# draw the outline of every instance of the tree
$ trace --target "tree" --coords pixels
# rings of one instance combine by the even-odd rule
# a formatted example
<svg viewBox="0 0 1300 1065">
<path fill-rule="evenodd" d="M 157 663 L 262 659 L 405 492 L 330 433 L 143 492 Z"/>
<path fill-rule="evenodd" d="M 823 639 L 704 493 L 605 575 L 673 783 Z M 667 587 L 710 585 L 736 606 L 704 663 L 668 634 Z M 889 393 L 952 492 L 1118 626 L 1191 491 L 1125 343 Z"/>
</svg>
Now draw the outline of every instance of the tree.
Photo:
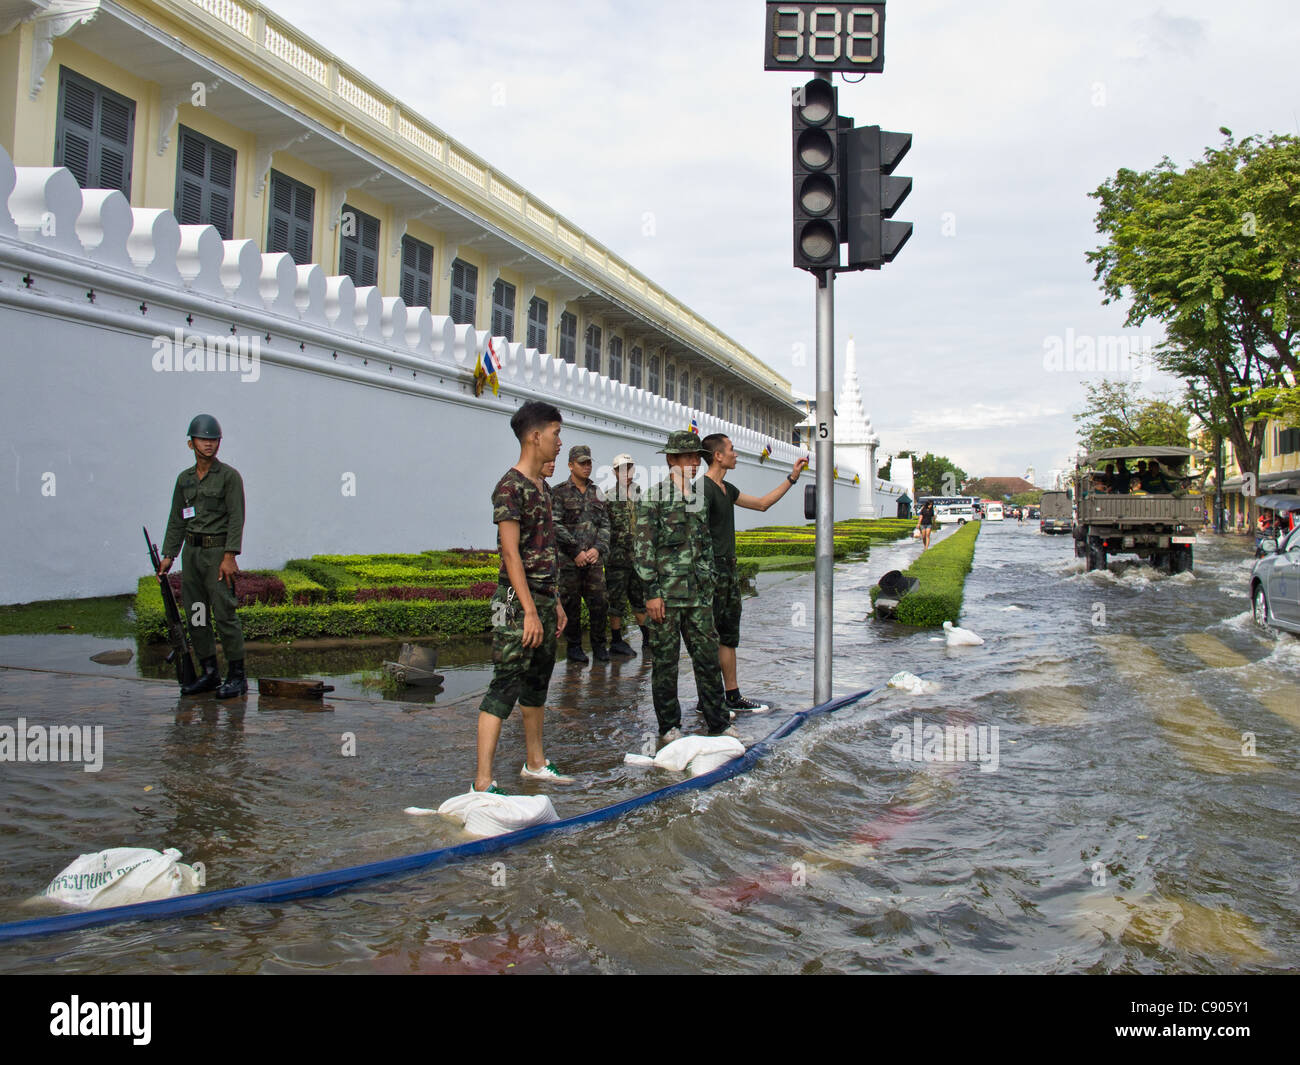
<svg viewBox="0 0 1300 1065">
<path fill-rule="evenodd" d="M 1167 340 L 1155 351 L 1157 365 L 1187 382 L 1187 403 L 1210 430 L 1232 441 L 1242 472 L 1258 475 L 1264 424 L 1279 398 L 1266 390 L 1289 389 L 1300 367 L 1300 138 L 1284 134 L 1235 142 L 1230 130 L 1220 129 L 1226 140 L 1220 149 L 1207 148 L 1203 159 L 1180 172 L 1168 157 L 1145 174 L 1123 169 L 1091 195 L 1098 200 L 1097 229 L 1107 242 L 1088 255 L 1108 303 L 1125 298 L 1131 302 L 1126 324 L 1137 326 L 1152 318 L 1165 324 Z"/>
<path fill-rule="evenodd" d="M 1088 405 L 1082 413 L 1073 416 L 1080 423 L 1079 438 L 1081 444 L 1088 452 L 1111 447 L 1143 445 L 1188 447 L 1189 414 L 1171 401 L 1141 396 L 1137 382 L 1102 381 L 1085 386 L 1088 394 Z"/>
<path fill-rule="evenodd" d="M 967 474 L 944 456 L 936 456 L 928 452 L 914 461 L 914 483 L 917 496 L 945 496 L 958 494 L 958 489 L 967 479 Z"/>
</svg>

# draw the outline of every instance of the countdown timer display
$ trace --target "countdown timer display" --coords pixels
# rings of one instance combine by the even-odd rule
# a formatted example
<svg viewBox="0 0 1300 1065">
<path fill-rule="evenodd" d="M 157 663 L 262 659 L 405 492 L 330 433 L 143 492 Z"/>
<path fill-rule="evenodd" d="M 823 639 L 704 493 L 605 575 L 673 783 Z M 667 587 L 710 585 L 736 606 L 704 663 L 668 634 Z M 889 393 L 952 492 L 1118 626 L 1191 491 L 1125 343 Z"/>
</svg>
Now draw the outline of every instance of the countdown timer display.
<svg viewBox="0 0 1300 1065">
<path fill-rule="evenodd" d="M 764 70 L 867 72 L 882 72 L 884 63 L 885 3 L 852 4 L 792 3 L 769 0 L 766 5 L 767 26 Z"/>
</svg>

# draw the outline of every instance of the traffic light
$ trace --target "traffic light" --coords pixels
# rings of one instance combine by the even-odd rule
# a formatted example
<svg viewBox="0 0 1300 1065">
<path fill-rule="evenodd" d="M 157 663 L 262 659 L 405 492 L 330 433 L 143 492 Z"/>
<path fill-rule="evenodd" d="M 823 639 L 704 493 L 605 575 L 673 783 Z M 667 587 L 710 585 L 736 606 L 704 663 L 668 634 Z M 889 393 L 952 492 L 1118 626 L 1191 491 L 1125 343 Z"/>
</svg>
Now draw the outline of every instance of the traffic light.
<svg viewBox="0 0 1300 1065">
<path fill-rule="evenodd" d="M 841 134 L 842 184 L 841 216 L 842 238 L 848 246 L 848 270 L 879 269 L 883 263 L 891 262 L 912 234 L 912 223 L 895 221 L 891 218 L 911 190 L 912 178 L 893 175 L 893 171 L 911 147 L 911 134 L 883 131 L 878 125 L 843 130 Z"/>
<path fill-rule="evenodd" d="M 838 93 L 828 80 L 816 78 L 792 92 L 793 185 L 794 201 L 794 266 L 810 270 L 839 266 L 840 262 L 842 182 Z"/>
</svg>

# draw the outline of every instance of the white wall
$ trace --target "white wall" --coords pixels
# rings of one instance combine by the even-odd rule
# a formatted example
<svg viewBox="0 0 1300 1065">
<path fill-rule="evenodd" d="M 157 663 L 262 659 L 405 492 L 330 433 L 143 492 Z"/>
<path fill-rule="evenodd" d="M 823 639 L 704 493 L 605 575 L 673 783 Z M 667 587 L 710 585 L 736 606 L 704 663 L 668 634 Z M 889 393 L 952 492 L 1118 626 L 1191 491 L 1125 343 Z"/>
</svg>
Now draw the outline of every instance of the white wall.
<svg viewBox="0 0 1300 1065">
<path fill-rule="evenodd" d="M 643 467 L 659 464 L 666 432 L 698 422 L 700 433 L 728 432 L 743 458 L 731 479 L 744 491 L 761 495 L 777 484 L 799 451 L 779 443 L 765 466 L 756 455 L 771 439 L 513 344 L 505 348 L 500 397 L 473 397 L 471 379 L 477 351 L 487 336 L 338 277 L 327 277 L 319 266 L 296 267 L 285 255 L 263 255 L 252 241 L 223 241 L 212 227 L 179 227 L 170 212 L 132 208 L 118 192 L 81 191 L 65 168 L 15 168 L 0 148 L 0 452 L 8 473 L 0 522 L 0 603 L 130 592 L 148 567 L 140 525 L 161 545 L 176 474 L 193 461 L 184 434 L 194 413 L 213 413 L 224 428 L 220 456 L 243 474 L 248 501 L 241 568 L 279 567 L 289 558 L 325 552 L 412 551 L 450 546 L 495 547 L 489 500 L 492 485 L 519 454 L 507 418 L 527 398 L 553 401 L 565 417 L 564 446 L 555 480 L 565 477 L 568 445 L 588 443 L 598 468 L 625 450 Z M 258 338 L 259 358 L 246 372 L 161 372 L 154 367 L 161 345 L 179 329 L 189 343 L 229 337 Z M 737 510 L 737 527 L 802 521 L 802 484 L 765 515 Z M 837 513 L 856 514 L 857 490 L 847 477 L 836 485 Z M 355 477 L 355 496 L 343 495 L 345 474 Z"/>
</svg>

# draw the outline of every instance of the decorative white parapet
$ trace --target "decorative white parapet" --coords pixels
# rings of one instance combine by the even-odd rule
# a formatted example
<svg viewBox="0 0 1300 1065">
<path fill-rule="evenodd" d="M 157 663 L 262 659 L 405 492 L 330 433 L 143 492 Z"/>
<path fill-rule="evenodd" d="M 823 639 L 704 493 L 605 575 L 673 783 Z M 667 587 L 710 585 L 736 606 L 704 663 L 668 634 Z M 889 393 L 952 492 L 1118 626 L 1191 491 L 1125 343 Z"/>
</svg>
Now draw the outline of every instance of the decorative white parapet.
<svg viewBox="0 0 1300 1065">
<path fill-rule="evenodd" d="M 112 306 L 133 306 L 136 299 L 149 314 L 148 328 L 166 331 L 197 316 L 212 322 L 227 321 L 230 333 L 291 337 L 305 357 L 322 348 L 334 357 L 319 363 L 321 372 L 342 372 L 339 353 L 350 350 L 361 357 L 347 363 L 350 373 L 366 372 L 375 355 L 386 352 L 418 374 L 418 364 L 444 366 L 453 376 L 472 372 L 487 335 L 424 308 L 408 308 L 400 297 L 385 297 L 375 286 L 356 287 L 346 275 L 328 275 L 319 264 L 297 265 L 287 253 L 264 253 L 253 240 L 223 240 L 212 226 L 179 226 L 172 211 L 132 207 L 118 191 L 80 189 L 67 168 L 16 167 L 0 148 L 0 266 L 6 261 L 3 239 L 62 253 L 64 258 L 43 260 L 39 273 L 55 276 L 66 267 L 78 287 L 87 283 L 89 267 L 110 271 L 91 278 L 97 299 L 101 292 Z M 619 431 L 656 437 L 697 420 L 702 436 L 715 431 L 728 432 L 742 453 L 755 454 L 767 444 L 781 461 L 793 460 L 795 448 L 754 432 L 517 343 L 495 337 L 502 399 L 543 398 L 622 427 Z M 262 358 L 283 358 L 273 346 Z"/>
</svg>

